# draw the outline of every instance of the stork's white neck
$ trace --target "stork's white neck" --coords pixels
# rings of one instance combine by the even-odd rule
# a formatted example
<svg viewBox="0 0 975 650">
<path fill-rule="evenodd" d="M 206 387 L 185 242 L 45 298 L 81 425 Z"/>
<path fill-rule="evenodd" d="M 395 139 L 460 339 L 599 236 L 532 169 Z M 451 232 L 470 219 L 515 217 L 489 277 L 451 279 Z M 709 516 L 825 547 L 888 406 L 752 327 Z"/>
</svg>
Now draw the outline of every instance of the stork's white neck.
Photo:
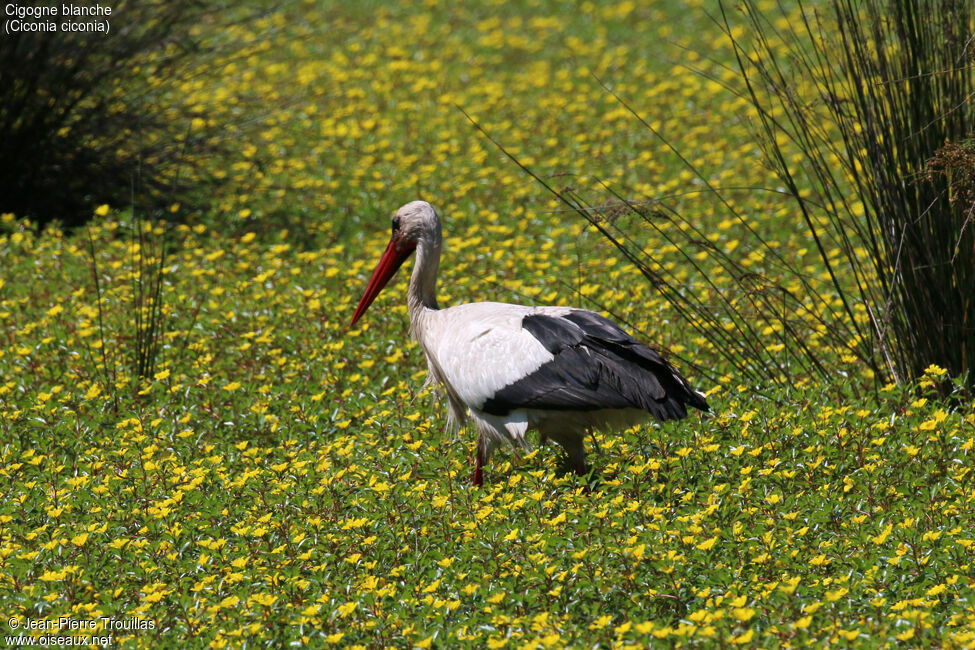
<svg viewBox="0 0 975 650">
<path fill-rule="evenodd" d="M 426 312 L 439 309 L 436 297 L 436 282 L 441 253 L 441 237 L 439 229 L 430 236 L 420 238 L 417 244 L 414 264 L 408 290 L 408 306 L 411 328 L 414 338 L 422 342 L 424 329 L 423 324 L 423 317 Z"/>
</svg>

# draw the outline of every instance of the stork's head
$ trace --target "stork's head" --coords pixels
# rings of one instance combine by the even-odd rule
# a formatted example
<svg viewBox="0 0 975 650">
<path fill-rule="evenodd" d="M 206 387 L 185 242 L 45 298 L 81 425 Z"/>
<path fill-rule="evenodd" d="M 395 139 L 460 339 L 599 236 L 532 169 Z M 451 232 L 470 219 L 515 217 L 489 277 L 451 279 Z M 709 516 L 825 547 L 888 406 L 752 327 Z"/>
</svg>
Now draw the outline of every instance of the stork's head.
<svg viewBox="0 0 975 650">
<path fill-rule="evenodd" d="M 414 201 L 401 206 L 393 218 L 391 238 L 356 308 L 351 324 L 355 324 L 404 262 L 418 247 L 427 244 L 440 244 L 440 224 L 436 212 L 430 204 L 424 201 Z"/>
</svg>

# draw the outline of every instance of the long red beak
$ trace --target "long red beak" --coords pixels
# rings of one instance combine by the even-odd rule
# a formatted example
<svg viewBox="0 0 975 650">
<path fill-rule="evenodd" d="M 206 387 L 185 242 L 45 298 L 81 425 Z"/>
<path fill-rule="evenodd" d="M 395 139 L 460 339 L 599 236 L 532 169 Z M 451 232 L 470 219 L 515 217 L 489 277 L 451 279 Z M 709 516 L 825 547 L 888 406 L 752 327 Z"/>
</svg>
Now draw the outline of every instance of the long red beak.
<svg viewBox="0 0 975 650">
<path fill-rule="evenodd" d="M 404 262 L 415 249 L 415 245 L 406 244 L 399 248 L 399 239 L 391 239 L 371 277 L 365 291 L 358 304 L 352 319 L 350 326 L 355 324 Z"/>
</svg>

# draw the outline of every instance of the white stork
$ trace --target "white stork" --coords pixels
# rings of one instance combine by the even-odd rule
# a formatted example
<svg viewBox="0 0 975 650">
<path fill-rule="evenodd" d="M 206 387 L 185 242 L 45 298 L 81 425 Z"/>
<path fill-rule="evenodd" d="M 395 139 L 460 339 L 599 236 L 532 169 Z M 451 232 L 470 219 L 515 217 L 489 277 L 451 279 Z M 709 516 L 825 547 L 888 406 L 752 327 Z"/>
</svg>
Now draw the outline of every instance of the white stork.
<svg viewBox="0 0 975 650">
<path fill-rule="evenodd" d="M 391 238 L 357 306 L 351 324 L 355 324 L 406 259 L 417 252 L 407 296 L 411 331 L 427 358 L 430 384 L 434 379 L 444 387 L 449 405 L 449 421 L 458 425 L 466 422 L 469 413 L 479 431 L 473 485 L 482 485 L 482 469 L 494 449 L 504 443 L 527 448 L 526 431 L 532 429 L 562 445 L 577 474 L 586 474 L 584 437 L 595 429 L 618 429 L 642 422 L 652 416 L 661 421 L 687 417 L 686 404 L 708 411 L 705 395 L 695 390 L 659 353 L 635 340 L 617 325 L 593 311 L 557 306 L 527 306 L 489 302 L 470 303 L 440 310 L 436 297 L 436 277 L 441 255 L 441 226 L 434 208 L 425 201 L 414 201 L 401 207 L 393 218 Z"/>
</svg>

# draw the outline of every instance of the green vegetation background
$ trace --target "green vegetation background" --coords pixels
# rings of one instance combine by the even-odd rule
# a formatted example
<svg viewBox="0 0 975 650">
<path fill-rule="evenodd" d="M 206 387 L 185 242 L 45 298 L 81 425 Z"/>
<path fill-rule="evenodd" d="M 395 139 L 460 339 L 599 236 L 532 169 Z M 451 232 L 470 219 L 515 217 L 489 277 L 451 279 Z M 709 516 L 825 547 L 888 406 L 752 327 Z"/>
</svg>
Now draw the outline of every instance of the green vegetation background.
<svg viewBox="0 0 975 650">
<path fill-rule="evenodd" d="M 579 218 L 566 212 L 471 128 L 458 105 L 556 185 L 598 190 L 601 182 L 697 211 L 715 246 L 738 249 L 741 225 L 718 217 L 689 173 L 599 85 L 610 85 L 722 187 L 768 187 L 771 180 L 750 137 L 749 108 L 721 87 L 734 79 L 727 46 L 698 3 L 498 2 L 459 4 L 429 0 L 423 3 L 291 3 L 250 24 L 206 35 L 222 45 L 194 79 L 169 90 L 171 101 L 200 108 L 187 129 L 217 128 L 236 146 L 232 159 L 208 162 L 225 181 L 208 210 L 173 204 L 175 227 L 132 220 L 131 205 L 103 206 L 89 230 L 37 232 L 18 215 L 4 214 L 0 228 L 0 610 L 6 617 L 152 619 L 156 629 L 115 636 L 124 647 L 332 644 L 350 647 L 629 647 L 681 643 L 756 646 L 833 644 L 971 647 L 975 643 L 973 477 L 974 417 L 970 403 L 954 409 L 924 396 L 932 386 L 870 388 L 868 376 L 825 348 L 838 373 L 831 387 L 803 382 L 772 396 L 739 384 L 702 340 L 682 329 L 669 309 Z M 383 246 L 392 210 L 415 197 L 431 201 L 442 215 L 447 241 L 439 288 L 442 304 L 481 300 L 571 304 L 608 311 L 647 340 L 707 371 L 687 373 L 708 393 L 715 415 L 597 437 L 596 490 L 558 474 L 556 449 L 497 455 L 484 490 L 469 487 L 473 434 L 445 432 L 445 409 L 423 385 L 425 363 L 408 337 L 403 272 L 354 331 L 346 327 L 356 300 Z M 162 278 L 163 332 L 155 369 L 144 382 L 133 375 L 134 310 L 152 259 L 165 246 Z M 806 260 L 809 276 L 822 277 L 785 203 L 769 192 L 742 191 L 733 200 L 791 259 Z M 647 236 L 667 264 L 671 250 Z"/>
</svg>

